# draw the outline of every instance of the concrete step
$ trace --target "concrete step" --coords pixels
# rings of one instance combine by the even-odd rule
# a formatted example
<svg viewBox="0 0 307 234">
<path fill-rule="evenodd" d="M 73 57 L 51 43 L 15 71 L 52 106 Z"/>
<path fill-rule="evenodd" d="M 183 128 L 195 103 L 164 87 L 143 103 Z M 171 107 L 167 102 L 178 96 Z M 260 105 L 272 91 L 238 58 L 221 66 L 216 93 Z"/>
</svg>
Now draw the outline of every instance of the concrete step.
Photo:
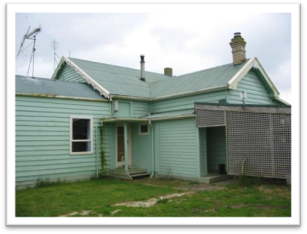
<svg viewBox="0 0 307 234">
<path fill-rule="evenodd" d="M 137 175 L 138 174 L 147 173 L 147 170 L 140 170 L 138 171 L 128 171 L 129 175 Z"/>
<path fill-rule="evenodd" d="M 146 172 L 144 173 L 131 174 L 129 175 L 133 178 L 140 177 L 149 177 L 150 175 L 150 174 Z"/>
<path fill-rule="evenodd" d="M 226 175 L 216 174 L 209 175 L 211 174 L 207 175 L 209 176 L 204 177 L 200 177 L 199 180 L 200 183 L 210 184 L 221 181 L 227 180 L 232 178 L 232 176 L 225 174 Z"/>
</svg>

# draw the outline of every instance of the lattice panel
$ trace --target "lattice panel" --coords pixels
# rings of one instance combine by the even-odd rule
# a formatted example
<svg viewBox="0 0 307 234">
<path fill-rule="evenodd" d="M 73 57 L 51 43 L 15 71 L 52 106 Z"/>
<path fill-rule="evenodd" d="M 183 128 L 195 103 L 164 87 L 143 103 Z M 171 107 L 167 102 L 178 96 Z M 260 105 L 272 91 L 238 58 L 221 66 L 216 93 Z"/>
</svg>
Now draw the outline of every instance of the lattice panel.
<svg viewBox="0 0 307 234">
<path fill-rule="evenodd" d="M 201 109 L 197 109 L 196 111 L 197 123 L 197 127 L 207 127 L 220 126 L 224 126 L 225 124 L 225 113 L 224 111 L 210 110 Z"/>
<path fill-rule="evenodd" d="M 250 113 L 244 112 L 233 112 L 227 111 L 227 135 L 228 157 L 228 174 L 235 175 L 239 175 L 243 173 L 250 176 L 255 176 L 281 178 L 286 178 L 286 175 L 291 174 L 291 115 L 285 114 Z"/>
</svg>

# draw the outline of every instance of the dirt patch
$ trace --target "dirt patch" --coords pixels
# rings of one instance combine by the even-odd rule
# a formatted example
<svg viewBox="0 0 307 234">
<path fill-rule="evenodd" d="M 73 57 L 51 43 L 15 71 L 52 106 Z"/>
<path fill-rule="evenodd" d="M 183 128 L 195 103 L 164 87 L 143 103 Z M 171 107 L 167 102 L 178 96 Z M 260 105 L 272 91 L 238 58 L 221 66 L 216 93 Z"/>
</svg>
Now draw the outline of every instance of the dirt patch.
<svg viewBox="0 0 307 234">
<path fill-rule="evenodd" d="M 89 210 L 84 210 L 81 212 L 74 212 L 58 216 L 59 217 L 69 217 L 77 215 L 86 216 L 87 216 L 92 213 L 96 213 L 95 214 L 97 213 Z M 101 214 L 100 214 L 96 214 L 100 217 L 104 216 Z"/>
<path fill-rule="evenodd" d="M 231 209 L 240 209 L 245 207 L 247 205 L 234 205 L 229 207 L 233 208 Z"/>
<path fill-rule="evenodd" d="M 206 184 L 190 184 L 186 185 L 182 185 L 174 188 L 177 189 L 178 189 L 186 191 L 196 191 L 194 192 L 201 191 L 215 191 L 225 189 L 225 187 L 223 186 L 218 186 L 216 185 L 214 186 Z"/>
<path fill-rule="evenodd" d="M 59 217 L 68 217 L 73 216 L 79 214 L 78 212 L 74 212 L 70 213 L 58 216 Z"/>
<path fill-rule="evenodd" d="M 175 197 L 179 197 L 191 194 L 194 192 L 187 192 L 185 193 L 179 193 L 171 194 L 163 196 L 157 199 L 158 198 L 151 198 L 145 201 L 134 201 L 130 202 L 118 203 L 112 206 L 119 206 L 136 207 L 150 207 L 155 205 L 159 200 L 175 198 Z"/>
<path fill-rule="evenodd" d="M 264 205 L 262 206 L 261 207 L 261 208 L 266 210 L 271 209 L 275 208 L 273 207 L 275 206 L 268 205 Z"/>
<path fill-rule="evenodd" d="M 158 200 L 159 199 L 153 198 L 150 199 L 145 201 L 136 201 L 130 202 L 118 203 L 112 206 L 119 206 L 136 207 L 150 207 L 156 204 Z"/>
<path fill-rule="evenodd" d="M 262 192 L 270 194 L 272 194 L 274 191 L 270 188 L 263 186 L 259 186 L 258 189 L 259 190 Z"/>
<path fill-rule="evenodd" d="M 115 210 L 111 212 L 111 214 L 112 216 L 121 211 L 123 210 L 119 209 L 117 210 Z"/>
</svg>

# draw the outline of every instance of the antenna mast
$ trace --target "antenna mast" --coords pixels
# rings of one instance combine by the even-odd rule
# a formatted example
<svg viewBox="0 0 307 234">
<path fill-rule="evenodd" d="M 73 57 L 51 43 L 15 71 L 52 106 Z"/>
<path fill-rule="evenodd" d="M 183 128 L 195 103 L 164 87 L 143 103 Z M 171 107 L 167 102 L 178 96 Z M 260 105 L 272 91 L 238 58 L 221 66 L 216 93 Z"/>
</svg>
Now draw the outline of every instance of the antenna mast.
<svg viewBox="0 0 307 234">
<path fill-rule="evenodd" d="M 58 63 L 56 59 L 56 57 L 60 58 L 59 57 L 56 53 L 56 49 L 59 48 L 59 43 L 55 40 L 53 40 L 50 44 L 50 46 L 53 50 L 53 65 L 54 71 L 55 69 L 58 65 Z"/>
<path fill-rule="evenodd" d="M 18 53 L 16 57 L 18 57 L 20 53 L 24 43 L 26 39 L 33 40 L 33 45 L 32 52 L 31 56 L 27 73 L 27 77 L 28 76 L 30 69 L 31 65 L 31 61 L 33 63 L 32 66 L 32 77 L 34 77 L 34 62 L 36 47 L 35 49 L 36 41 L 36 35 L 41 31 L 41 27 L 34 28 L 31 32 L 29 32 L 30 28 L 30 26 L 27 32 L 24 36 L 22 40 L 20 48 Z"/>
<path fill-rule="evenodd" d="M 57 60 L 55 59 L 58 58 L 60 59 L 58 55 L 56 54 L 56 50 L 59 46 L 58 47 L 58 42 L 57 42 L 54 40 L 53 40 L 50 45 L 51 47 L 54 51 L 54 70 L 55 70 L 58 64 Z"/>
</svg>

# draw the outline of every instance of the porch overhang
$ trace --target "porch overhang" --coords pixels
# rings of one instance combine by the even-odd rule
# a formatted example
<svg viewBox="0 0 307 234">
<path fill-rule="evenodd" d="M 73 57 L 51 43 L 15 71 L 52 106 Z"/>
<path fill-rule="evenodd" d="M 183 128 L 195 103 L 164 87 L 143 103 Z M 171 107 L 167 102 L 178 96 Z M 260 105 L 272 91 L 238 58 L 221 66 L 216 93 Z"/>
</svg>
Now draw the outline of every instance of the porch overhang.
<svg viewBox="0 0 307 234">
<path fill-rule="evenodd" d="M 167 120 L 178 119 L 191 118 L 195 117 L 195 110 L 193 109 L 189 109 L 187 110 L 172 111 L 168 112 L 154 113 L 150 115 L 141 117 L 121 117 L 105 118 L 101 118 L 102 123 L 109 123 L 128 122 L 147 122 L 152 121 L 150 122 Z"/>
<path fill-rule="evenodd" d="M 126 122 L 148 122 L 148 118 L 138 118 L 122 117 L 117 117 L 113 118 L 101 118 L 101 121 L 104 123 L 109 123 Z"/>
</svg>

